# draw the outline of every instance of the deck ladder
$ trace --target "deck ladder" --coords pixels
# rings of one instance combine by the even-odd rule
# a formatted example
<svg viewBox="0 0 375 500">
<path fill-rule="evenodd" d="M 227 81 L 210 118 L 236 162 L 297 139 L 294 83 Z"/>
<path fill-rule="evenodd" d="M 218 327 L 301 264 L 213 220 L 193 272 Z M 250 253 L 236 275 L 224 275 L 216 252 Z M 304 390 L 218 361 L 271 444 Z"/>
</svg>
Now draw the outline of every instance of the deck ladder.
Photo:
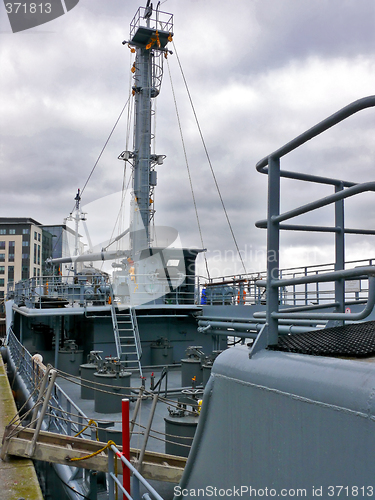
<svg viewBox="0 0 375 500">
<path fill-rule="evenodd" d="M 140 360 L 142 355 L 142 351 L 138 327 L 136 315 L 133 307 L 129 306 L 120 310 L 112 302 L 111 307 L 111 312 L 117 355 L 120 360 L 128 370 L 139 370 L 141 377 L 142 375 L 142 369 Z"/>
</svg>

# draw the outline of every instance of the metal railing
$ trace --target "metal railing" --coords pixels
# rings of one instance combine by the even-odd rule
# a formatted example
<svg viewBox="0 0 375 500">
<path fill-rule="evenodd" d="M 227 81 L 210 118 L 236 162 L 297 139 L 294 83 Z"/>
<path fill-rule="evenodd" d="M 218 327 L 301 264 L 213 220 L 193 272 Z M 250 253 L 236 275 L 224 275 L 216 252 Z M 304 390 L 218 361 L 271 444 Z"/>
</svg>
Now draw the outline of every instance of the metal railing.
<svg viewBox="0 0 375 500">
<path fill-rule="evenodd" d="M 186 305 L 250 305 L 266 304 L 266 281 L 267 271 L 254 274 L 230 275 L 209 279 L 203 276 L 180 276 L 178 283 L 167 283 L 156 280 L 151 283 L 153 290 L 159 286 L 156 296 L 149 293 L 150 275 L 137 276 L 136 284 L 128 276 L 127 287 L 139 288 L 121 296 L 119 291 L 114 292 L 112 284 L 101 275 L 79 276 L 46 276 L 32 278 L 15 283 L 8 283 L 8 298 L 14 298 L 15 305 L 36 309 L 55 307 L 77 307 L 108 306 L 111 302 L 118 306 L 128 307 L 141 304 Z M 280 288 L 278 294 L 279 305 L 293 305 L 324 304 L 331 302 L 335 295 L 335 289 L 326 284 L 314 283 L 296 284 Z M 310 276 L 334 271 L 335 263 L 285 269 L 280 269 L 279 276 L 283 278 Z M 352 286 L 345 289 L 345 300 L 359 301 L 368 299 L 368 284 L 366 279 L 360 278 L 352 279 Z M 345 269 L 366 265 L 372 265 L 375 259 L 367 259 L 345 262 Z"/>
<path fill-rule="evenodd" d="M 197 277 L 198 303 L 210 305 L 244 305 L 249 306 L 259 304 L 266 305 L 266 281 L 267 271 L 255 274 L 233 275 L 208 279 L 202 276 Z M 296 282 L 291 285 L 280 287 L 278 296 L 279 304 L 291 306 L 324 305 L 334 301 L 335 293 L 334 287 L 328 283 L 312 283 L 308 282 L 301 284 Z M 324 264 L 282 269 L 279 272 L 280 278 L 286 279 L 307 276 L 311 277 L 335 271 L 335 263 Z M 363 278 L 356 278 L 346 282 L 345 295 L 345 303 L 351 302 L 360 303 L 368 299 L 368 280 Z M 375 259 L 363 259 L 345 262 L 345 269 L 349 269 L 362 266 L 372 266 Z"/>
<path fill-rule="evenodd" d="M 136 13 L 133 19 L 130 24 L 130 37 L 133 38 L 138 28 L 145 26 L 150 27 L 154 29 L 172 33 L 173 29 L 173 15 L 169 13 L 164 12 L 157 9 L 152 11 L 151 16 L 147 16 L 147 8 L 140 7 Z"/>
<path fill-rule="evenodd" d="M 195 281 L 195 277 L 179 273 L 177 277 L 166 279 L 151 275 L 125 275 L 112 284 L 100 274 L 68 276 L 49 276 L 35 277 L 17 282 L 8 282 L 7 299 L 14 299 L 16 305 L 31 308 L 62 307 L 66 306 L 75 307 L 105 306 L 114 301 L 119 305 L 159 304 L 170 305 L 183 305 L 199 303 Z"/>
<path fill-rule="evenodd" d="M 7 298 L 13 298 L 17 305 L 24 305 L 29 308 L 60 307 L 68 304 L 72 306 L 101 305 L 105 305 L 108 301 L 110 290 L 107 280 L 100 274 L 89 274 L 91 275 L 64 276 L 60 275 L 56 276 L 44 276 L 31 278 L 17 282 L 8 282 Z"/>
<path fill-rule="evenodd" d="M 33 441 L 34 445 L 43 422 L 44 431 L 46 430 L 69 436 L 78 435 L 84 428 L 88 427 L 89 419 L 52 378 L 50 383 L 54 386 L 46 393 L 49 400 L 48 409 L 44 412 L 45 403 L 39 417 L 42 421 L 33 423 L 38 425 Z M 137 500 L 141 498 L 139 491 L 140 482 L 148 492 L 141 497 L 146 500 L 153 498 L 157 500 L 164 500 L 115 446 L 111 445 L 108 451 L 108 469 L 109 473 L 108 486 L 108 500 L 115 500 L 115 483 L 129 500 Z M 30 404 L 34 406 L 34 417 L 38 393 L 46 372 L 46 368 L 35 362 L 27 349 L 22 346 L 10 328 L 7 338 L 8 353 L 14 365 L 14 369 L 22 379 L 32 400 Z M 114 462 L 117 455 L 132 474 L 132 496 L 125 490 L 115 474 L 115 467 Z M 91 439 L 95 439 L 95 430 L 91 429 Z M 50 372 L 56 372 L 53 368 Z"/>
<path fill-rule="evenodd" d="M 85 414 L 61 388 L 57 383 L 51 396 L 51 405 L 48 417 L 45 422 L 46 428 L 65 435 L 71 436 L 76 434 L 86 426 L 89 419 Z M 12 330 L 9 329 L 6 342 L 8 349 L 9 355 L 12 359 L 15 371 L 19 374 L 29 394 L 32 395 L 32 404 L 36 399 L 38 390 L 45 373 L 45 368 L 36 362 L 28 351 L 19 341 Z"/>
<path fill-rule="evenodd" d="M 375 235 L 375 230 L 346 228 L 344 224 L 344 200 L 358 194 L 375 190 L 375 181 L 358 184 L 342 180 L 297 172 L 280 170 L 280 159 L 303 144 L 352 115 L 366 108 L 375 107 L 375 95 L 354 102 L 324 120 L 261 160 L 256 167 L 259 172 L 268 174 L 268 215 L 266 220 L 259 221 L 255 226 L 267 229 L 267 254 L 274 257 L 267 262 L 267 302 L 266 325 L 262 332 L 263 339 L 259 341 L 258 346 L 277 344 L 278 335 L 278 319 L 306 318 L 335 319 L 343 324 L 344 320 L 357 320 L 366 317 L 371 311 L 374 304 L 373 287 L 375 268 L 371 265 L 349 270 L 345 268 L 345 234 Z M 280 230 L 293 230 L 331 233 L 335 235 L 335 262 L 333 271 L 299 277 L 284 278 L 281 274 L 279 264 Z M 334 300 L 330 303 L 335 312 L 324 312 L 314 313 L 305 308 L 305 312 L 298 312 L 298 308 L 291 308 L 287 311 L 279 312 L 279 304 L 280 290 L 287 286 L 301 286 L 328 282 L 334 283 Z M 280 181 L 281 177 L 334 186 L 334 193 L 330 195 L 280 214 Z M 358 280 L 369 279 L 369 295 L 367 305 L 361 313 L 353 314 L 345 314 L 345 280 Z M 291 224 L 285 223 L 290 219 L 332 204 L 336 210 L 334 224 L 330 226 L 318 226 Z"/>
<path fill-rule="evenodd" d="M 150 493 L 155 500 L 164 500 L 156 491 L 143 477 L 138 471 L 124 456 L 117 448 L 115 445 L 111 445 L 108 451 L 108 466 L 109 474 L 108 487 L 109 495 L 108 500 L 115 500 L 115 484 L 129 500 L 137 500 L 141 498 L 139 491 L 140 482 L 147 490 L 149 492 L 142 495 L 142 499 L 147 500 L 151 500 Z M 132 496 L 127 492 L 115 474 L 115 465 L 116 455 L 120 458 L 124 466 L 128 468 L 133 476 L 132 481 Z"/>
</svg>

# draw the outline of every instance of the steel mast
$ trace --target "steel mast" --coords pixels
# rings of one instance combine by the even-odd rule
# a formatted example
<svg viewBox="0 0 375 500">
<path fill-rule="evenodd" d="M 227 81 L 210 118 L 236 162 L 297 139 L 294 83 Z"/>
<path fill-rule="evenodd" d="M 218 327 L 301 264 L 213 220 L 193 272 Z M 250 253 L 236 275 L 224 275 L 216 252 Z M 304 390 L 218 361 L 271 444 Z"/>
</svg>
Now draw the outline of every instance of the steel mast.
<svg viewBox="0 0 375 500">
<path fill-rule="evenodd" d="M 131 48 L 135 48 L 136 58 L 132 70 L 134 74 L 134 83 L 132 90 L 135 100 L 134 147 L 133 152 L 124 152 L 122 156 L 124 160 L 132 159 L 133 175 L 133 187 L 132 212 L 130 226 L 130 235 L 133 260 L 142 250 L 150 247 L 150 223 L 154 215 L 153 202 L 153 192 L 156 185 L 156 173 L 155 166 L 163 163 L 164 156 L 151 154 L 152 128 L 152 100 L 158 96 L 161 87 L 163 58 L 167 53 L 166 44 L 172 39 L 173 15 L 154 9 L 149 0 L 146 7 L 138 10 L 130 26 L 130 39 L 128 43 Z"/>
</svg>

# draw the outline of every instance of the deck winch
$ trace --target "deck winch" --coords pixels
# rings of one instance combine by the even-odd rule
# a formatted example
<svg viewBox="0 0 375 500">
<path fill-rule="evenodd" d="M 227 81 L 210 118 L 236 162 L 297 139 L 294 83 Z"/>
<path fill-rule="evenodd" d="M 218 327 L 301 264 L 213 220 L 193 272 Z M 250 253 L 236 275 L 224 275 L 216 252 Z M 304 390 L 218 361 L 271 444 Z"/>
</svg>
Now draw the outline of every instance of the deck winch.
<svg viewBox="0 0 375 500">
<path fill-rule="evenodd" d="M 87 357 L 87 363 L 80 365 L 81 381 L 81 398 L 84 399 L 93 400 L 94 398 L 95 390 L 93 382 L 94 382 L 94 374 L 98 371 L 100 363 L 102 359 L 100 355 L 103 351 L 91 351 Z"/>
<path fill-rule="evenodd" d="M 165 453 L 167 454 L 185 457 L 189 455 L 190 449 L 197 427 L 199 417 L 200 405 L 200 401 L 203 395 L 203 389 L 184 389 L 178 400 L 177 407 L 172 408 L 168 407 L 169 416 L 164 418 L 165 424 L 166 441 L 165 446 Z"/>
<path fill-rule="evenodd" d="M 94 379 L 96 386 L 94 398 L 95 402 L 95 411 L 102 413 L 117 413 L 121 412 L 121 399 L 130 396 L 130 383 L 131 373 L 124 370 L 122 365 L 118 358 L 114 357 L 106 357 L 100 364 L 98 371 L 94 373 Z"/>
<path fill-rule="evenodd" d="M 165 366 L 173 363 L 173 346 L 167 338 L 161 337 L 156 340 L 157 341 L 152 342 L 150 346 L 151 360 L 151 365 L 156 366 Z"/>
<path fill-rule="evenodd" d="M 79 349 L 78 350 L 78 346 L 74 340 L 65 340 L 64 347 L 60 348 L 58 352 L 59 354 L 59 369 L 71 375 L 78 376 L 79 374 L 79 368 L 82 363 L 83 359 L 83 350 Z"/>
<path fill-rule="evenodd" d="M 181 360 L 181 379 L 182 387 L 191 387 L 193 379 L 195 382 L 195 386 L 201 385 L 203 380 L 202 367 L 202 362 L 205 358 L 205 354 L 202 350 L 202 346 L 189 346 L 186 350 L 187 357 Z"/>
</svg>

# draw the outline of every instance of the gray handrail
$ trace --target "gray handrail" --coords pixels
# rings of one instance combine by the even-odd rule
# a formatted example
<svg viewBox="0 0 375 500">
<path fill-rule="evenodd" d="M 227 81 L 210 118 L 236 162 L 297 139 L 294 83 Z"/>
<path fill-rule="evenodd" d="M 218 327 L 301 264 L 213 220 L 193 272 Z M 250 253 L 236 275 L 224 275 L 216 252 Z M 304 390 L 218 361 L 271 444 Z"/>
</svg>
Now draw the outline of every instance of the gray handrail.
<svg viewBox="0 0 375 500">
<path fill-rule="evenodd" d="M 143 477 L 138 471 L 124 456 L 118 449 L 117 447 L 112 444 L 110 447 L 111 452 L 108 456 L 108 467 L 110 479 L 109 490 L 109 500 L 114 500 L 114 489 L 113 487 L 115 482 L 128 499 L 132 500 L 137 494 L 139 490 L 138 486 L 134 488 L 136 492 L 136 495 L 131 496 L 124 490 L 123 486 L 114 473 L 113 461 L 116 455 L 118 456 L 126 467 L 128 468 L 133 475 L 133 481 L 135 480 L 141 483 L 156 500 L 164 500 L 149 483 Z M 144 496 L 148 494 L 144 494 L 142 498 L 150 498 Z M 132 486 L 134 487 L 134 481 Z"/>
<path fill-rule="evenodd" d="M 337 313 L 339 312 L 327 313 L 323 312 L 315 313 L 309 311 L 301 312 L 292 312 L 286 311 L 272 312 L 271 317 L 279 319 L 300 319 L 323 320 L 328 320 L 332 319 L 357 321 L 365 318 L 370 315 L 375 305 L 375 267 L 353 269 L 338 271 L 321 275 L 306 277 L 310 279 L 297 278 L 288 280 L 271 280 L 271 286 L 279 288 L 291 284 L 300 283 L 327 282 L 336 279 L 341 279 L 357 277 L 365 275 L 369 276 L 369 283 L 368 300 L 363 310 L 357 313 Z"/>
<path fill-rule="evenodd" d="M 267 301 L 266 324 L 263 332 L 267 337 L 267 344 L 277 344 L 278 330 L 278 319 L 286 319 L 299 318 L 330 319 L 334 318 L 340 321 L 362 319 L 369 315 L 375 303 L 375 292 L 373 282 L 369 291 L 367 306 L 359 313 L 351 314 L 344 314 L 345 295 L 344 282 L 349 275 L 358 277 L 366 275 L 372 283 L 373 268 L 366 270 L 345 271 L 345 242 L 344 237 L 346 232 L 357 234 L 375 234 L 373 230 L 350 229 L 346 231 L 344 220 L 344 200 L 354 195 L 368 191 L 375 191 L 375 182 L 357 183 L 296 172 L 284 171 L 280 169 L 280 158 L 347 118 L 361 110 L 375 106 L 375 94 L 355 101 L 322 121 L 258 162 L 256 166 L 257 171 L 268 175 L 268 212 L 267 219 L 256 223 L 257 227 L 267 228 L 267 255 L 273 255 L 273 259 L 268 259 L 267 266 Z M 315 279 L 307 278 L 279 279 L 280 270 L 279 268 L 280 230 L 286 230 L 319 231 L 336 233 L 335 240 L 335 252 L 336 256 L 335 273 L 318 274 Z M 293 285 L 327 281 L 335 281 L 335 295 L 336 313 L 303 313 L 279 311 L 279 289 L 288 285 Z M 335 193 L 280 214 L 280 177 L 325 184 L 334 186 Z M 331 204 L 335 205 L 335 224 L 328 227 L 321 226 L 281 224 L 292 218 Z"/>
<path fill-rule="evenodd" d="M 350 187 L 343 191 L 340 191 L 297 208 L 276 216 L 271 217 L 272 222 L 280 222 L 288 220 L 292 218 L 326 206 L 335 202 L 355 195 L 361 193 L 371 191 L 375 191 L 375 182 L 365 182 L 367 183 L 358 184 Z M 264 220 L 256 223 L 256 227 L 266 227 L 268 221 Z"/>
</svg>

